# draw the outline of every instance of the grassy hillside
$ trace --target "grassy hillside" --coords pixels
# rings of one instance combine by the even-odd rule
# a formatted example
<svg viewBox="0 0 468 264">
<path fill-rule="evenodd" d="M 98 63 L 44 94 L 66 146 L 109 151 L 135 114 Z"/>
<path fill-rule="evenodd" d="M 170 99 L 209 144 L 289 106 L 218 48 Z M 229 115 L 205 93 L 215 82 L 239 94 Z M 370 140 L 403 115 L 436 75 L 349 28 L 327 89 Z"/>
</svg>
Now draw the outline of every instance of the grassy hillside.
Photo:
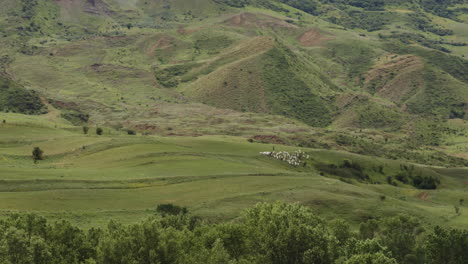
<svg viewBox="0 0 468 264">
<path fill-rule="evenodd" d="M 83 226 L 104 225 L 110 217 L 126 222 L 131 222 L 151 213 L 155 206 L 162 203 L 173 203 L 189 207 L 195 214 L 214 219 L 233 219 L 240 210 L 261 201 L 273 201 L 278 199 L 291 202 L 298 201 L 315 209 L 324 216 L 333 218 L 337 215 L 357 223 L 365 219 L 389 215 L 397 212 L 406 212 L 419 217 L 427 224 L 438 224 L 466 228 L 466 214 L 457 215 L 453 209 L 459 200 L 466 196 L 465 169 L 445 169 L 420 166 L 402 162 L 335 151 L 302 148 L 309 156 L 297 167 L 259 153 L 274 150 L 293 152 L 299 148 L 271 144 L 251 143 L 243 138 L 222 136 L 181 137 L 133 136 L 121 131 L 105 128 L 102 136 L 95 135 L 95 128 L 90 128 L 88 135 L 83 134 L 82 129 L 53 118 L 51 114 L 35 117 L 9 113 L 0 115 L 6 122 L 1 125 L 0 159 L 1 173 L 0 208 L 3 215 L 13 212 L 34 212 L 54 218 L 66 218 Z M 420 176 L 433 178 L 440 182 L 436 190 L 413 184 L 413 180 Z M 31 155 L 32 147 L 40 147 L 44 152 L 44 159 L 34 164 Z"/>
</svg>

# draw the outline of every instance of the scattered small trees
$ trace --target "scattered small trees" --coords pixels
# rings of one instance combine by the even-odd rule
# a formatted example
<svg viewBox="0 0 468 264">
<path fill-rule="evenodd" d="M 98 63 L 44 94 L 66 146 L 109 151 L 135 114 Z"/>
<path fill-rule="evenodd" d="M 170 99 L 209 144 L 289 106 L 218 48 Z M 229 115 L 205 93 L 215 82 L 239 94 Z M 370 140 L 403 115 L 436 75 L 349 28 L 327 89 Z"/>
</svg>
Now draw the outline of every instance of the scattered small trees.
<svg viewBox="0 0 468 264">
<path fill-rule="evenodd" d="M 82 128 L 83 133 L 86 135 L 88 134 L 89 128 L 90 127 L 84 126 Z"/>
<path fill-rule="evenodd" d="M 103 129 L 99 127 L 97 128 L 96 129 L 96 134 L 98 135 L 102 135 L 103 133 Z"/>
<path fill-rule="evenodd" d="M 38 147 L 35 147 L 32 152 L 32 156 L 35 164 L 39 160 L 43 160 L 43 153 L 44 153 L 42 149 Z"/>
</svg>

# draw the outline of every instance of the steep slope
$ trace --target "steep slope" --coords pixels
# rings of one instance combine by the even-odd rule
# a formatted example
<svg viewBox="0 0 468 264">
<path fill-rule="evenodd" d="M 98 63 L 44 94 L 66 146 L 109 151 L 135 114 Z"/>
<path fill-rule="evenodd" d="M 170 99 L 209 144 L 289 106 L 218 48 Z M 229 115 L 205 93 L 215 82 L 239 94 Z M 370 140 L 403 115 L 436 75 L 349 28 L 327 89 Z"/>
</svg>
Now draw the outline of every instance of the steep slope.
<svg viewBox="0 0 468 264">
<path fill-rule="evenodd" d="M 41 100 L 38 94 L 34 91 L 30 91 L 26 89 L 21 85 L 10 79 L 6 74 L 0 73 L 0 111 L 17 113 L 32 114 L 42 114 L 46 112 L 45 106 Z"/>
</svg>

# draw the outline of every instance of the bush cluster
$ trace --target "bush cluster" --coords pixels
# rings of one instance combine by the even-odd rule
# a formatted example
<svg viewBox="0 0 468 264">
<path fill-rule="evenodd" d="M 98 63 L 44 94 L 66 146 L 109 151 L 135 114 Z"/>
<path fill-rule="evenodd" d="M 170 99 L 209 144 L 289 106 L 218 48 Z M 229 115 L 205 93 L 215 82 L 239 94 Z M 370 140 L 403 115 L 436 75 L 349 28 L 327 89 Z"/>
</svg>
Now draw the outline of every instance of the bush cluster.
<svg viewBox="0 0 468 264">
<path fill-rule="evenodd" d="M 397 180 L 405 184 L 409 184 L 419 189 L 437 189 L 437 187 L 440 183 L 440 179 L 432 175 L 427 175 L 423 174 L 421 170 L 416 170 L 414 166 L 410 166 L 402 165 L 400 171 L 393 177 Z M 388 180 L 393 183 L 395 183 L 391 180 Z"/>
<path fill-rule="evenodd" d="M 363 167 L 359 163 L 350 161 L 345 159 L 342 164 L 338 166 L 334 164 L 326 164 L 320 163 L 315 166 L 321 172 L 336 176 L 342 177 L 346 179 L 356 179 L 362 181 L 369 181 L 371 180 L 368 174 L 365 172 Z"/>
</svg>

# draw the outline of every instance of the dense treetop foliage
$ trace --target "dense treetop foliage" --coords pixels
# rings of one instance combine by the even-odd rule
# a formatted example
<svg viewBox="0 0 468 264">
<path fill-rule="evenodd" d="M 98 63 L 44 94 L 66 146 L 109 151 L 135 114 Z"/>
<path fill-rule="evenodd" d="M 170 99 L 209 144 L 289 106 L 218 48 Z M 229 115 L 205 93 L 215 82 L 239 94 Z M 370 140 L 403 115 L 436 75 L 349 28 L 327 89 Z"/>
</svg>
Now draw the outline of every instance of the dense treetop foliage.
<svg viewBox="0 0 468 264">
<path fill-rule="evenodd" d="M 371 219 L 361 224 L 357 232 L 352 231 L 349 223 L 339 220 L 327 222 L 313 213 L 309 208 L 296 204 L 288 204 L 279 202 L 274 204 L 263 203 L 245 211 L 237 221 L 217 224 L 209 224 L 187 213 L 185 208 L 169 205 L 159 206 L 157 212 L 154 216 L 136 224 L 126 225 L 111 221 L 106 228 L 81 229 L 65 221 L 50 223 L 44 218 L 36 215 L 12 215 L 0 222 L 0 263 L 18 264 L 29 263 L 41 264 L 62 263 L 101 263 L 105 264 L 154 263 L 278 263 L 334 263 L 338 264 L 371 263 L 380 264 L 413 263 L 440 263 L 457 264 L 468 263 L 468 231 L 436 227 L 432 230 L 424 230 L 422 224 L 415 218 L 403 215 L 379 219 Z"/>
</svg>

